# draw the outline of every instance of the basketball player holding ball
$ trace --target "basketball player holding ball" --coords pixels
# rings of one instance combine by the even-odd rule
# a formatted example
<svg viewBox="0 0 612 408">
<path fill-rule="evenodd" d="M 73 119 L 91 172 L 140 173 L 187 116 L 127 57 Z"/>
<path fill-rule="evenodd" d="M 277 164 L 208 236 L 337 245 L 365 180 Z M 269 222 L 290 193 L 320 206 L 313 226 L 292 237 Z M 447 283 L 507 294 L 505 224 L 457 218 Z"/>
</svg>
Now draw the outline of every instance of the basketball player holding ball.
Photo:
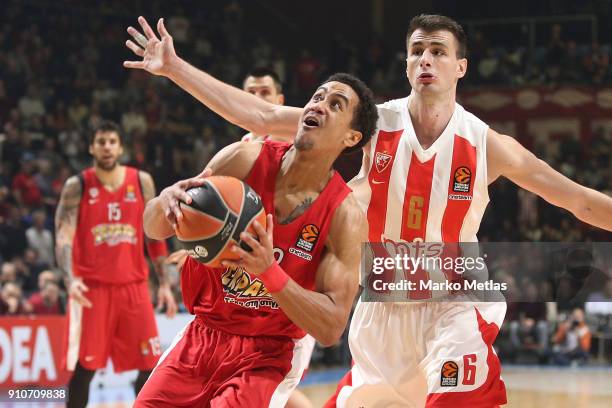
<svg viewBox="0 0 612 408">
<path fill-rule="evenodd" d="M 232 144 L 219 152 L 208 165 L 206 172 L 195 178 L 179 182 L 163 191 L 147 205 L 144 216 L 145 233 L 156 240 L 174 236 L 177 228 L 185 236 L 180 201 L 190 205 L 192 198 L 185 190 L 203 183 L 204 175 L 229 176 L 242 180 L 260 196 L 267 217 L 264 225 L 255 221 L 253 227 L 256 238 L 243 231 L 239 238 L 252 249 L 250 253 L 233 245 L 231 260 L 222 261 L 223 268 L 210 268 L 189 257 L 182 267 L 181 281 L 186 308 L 197 317 L 175 338 L 135 401 L 135 407 L 283 407 L 292 391 L 297 385 L 308 362 L 309 350 L 304 341 L 307 332 L 326 347 L 336 343 L 344 331 L 359 282 L 359 257 L 353 253 L 367 237 L 367 223 L 349 188 L 332 166 L 336 158 L 343 152 L 359 149 L 368 142 L 374 130 L 377 115 L 371 92 L 361 81 L 347 74 L 335 74 L 322 84 L 305 107 L 294 145 L 271 141 Z"/>
<path fill-rule="evenodd" d="M 554 205 L 566 209 L 582 221 L 606 230 L 612 231 L 612 198 L 578 184 L 553 169 L 522 146 L 512 137 L 500 134 L 456 103 L 457 82 L 467 73 L 466 36 L 462 27 L 449 17 L 437 15 L 418 15 L 411 20 L 406 38 L 407 54 L 406 74 L 412 89 L 408 97 L 378 105 L 379 117 L 376 134 L 365 148 L 362 169 L 351 185 L 367 214 L 370 242 L 475 242 L 479 225 L 489 200 L 488 185 L 503 176 Z M 352 319 L 349 338 L 354 365 L 326 407 L 391 406 L 414 407 L 495 407 L 506 403 L 506 393 L 499 360 L 492 346 L 505 315 L 506 305 L 502 302 L 479 303 L 410 303 L 358 302 Z M 211 109 L 233 123 L 257 133 L 291 134 L 304 112 L 300 109 L 269 104 L 219 81 L 182 60 L 176 54 L 162 19 L 158 22 L 159 41 L 144 19 L 139 17 L 146 39 L 143 43 L 134 28 L 127 30 L 143 49 L 130 40 L 126 45 L 144 60 L 124 62 L 125 67 L 144 69 L 154 74 L 166 76 Z"/>
<path fill-rule="evenodd" d="M 58 264 L 65 274 L 66 287 L 70 296 L 68 311 L 69 329 L 67 355 L 65 361 L 67 368 L 74 372 L 69 383 L 67 408 L 87 406 L 90 383 L 97 369 L 106 367 L 108 358 L 112 358 L 115 371 L 140 370 L 133 389 L 137 395 L 161 354 L 157 329 L 148 288 L 148 265 L 144 256 L 142 216 L 146 202 L 155 196 L 154 182 L 148 173 L 118 163 L 123 150 L 119 128 L 114 122 L 103 121 L 91 136 L 89 150 L 95 165 L 66 180 L 56 212 L 56 253 Z M 178 308 L 166 280 L 162 264 L 167 254 L 166 242 L 146 240 L 147 251 L 159 276 L 158 305 L 165 305 L 168 316 L 174 315 Z"/>
</svg>

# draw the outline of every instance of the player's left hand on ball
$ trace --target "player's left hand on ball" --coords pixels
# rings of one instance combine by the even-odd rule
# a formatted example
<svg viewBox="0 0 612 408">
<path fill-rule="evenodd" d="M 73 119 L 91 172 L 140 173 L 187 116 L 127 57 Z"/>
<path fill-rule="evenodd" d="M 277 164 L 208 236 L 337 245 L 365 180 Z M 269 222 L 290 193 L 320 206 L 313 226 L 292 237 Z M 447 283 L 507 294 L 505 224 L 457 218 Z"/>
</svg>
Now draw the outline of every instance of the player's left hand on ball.
<svg viewBox="0 0 612 408">
<path fill-rule="evenodd" d="M 257 235 L 257 239 L 247 232 L 242 232 L 240 235 L 241 240 L 253 250 L 249 253 L 236 245 L 232 247 L 232 251 L 241 258 L 237 260 L 223 260 L 221 264 L 225 267 L 241 267 L 245 269 L 250 273 L 257 275 L 261 274 L 272 265 L 275 260 L 273 252 L 273 219 L 272 215 L 268 214 L 266 219 L 267 229 L 264 229 L 262 225 L 256 221 L 252 224 Z"/>
<path fill-rule="evenodd" d="M 172 318 L 178 312 L 178 307 L 171 290 L 168 284 L 164 284 L 159 287 L 157 297 L 158 295 L 158 310 L 162 310 L 165 305 L 167 317 Z"/>
</svg>

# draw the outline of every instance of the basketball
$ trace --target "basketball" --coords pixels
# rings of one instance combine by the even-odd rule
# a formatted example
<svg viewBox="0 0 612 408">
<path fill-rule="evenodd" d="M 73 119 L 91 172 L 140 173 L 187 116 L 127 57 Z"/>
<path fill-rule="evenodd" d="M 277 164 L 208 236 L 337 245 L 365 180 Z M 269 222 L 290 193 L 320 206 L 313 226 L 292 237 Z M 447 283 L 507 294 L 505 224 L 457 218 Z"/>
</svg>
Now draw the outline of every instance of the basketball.
<svg viewBox="0 0 612 408">
<path fill-rule="evenodd" d="M 248 246 L 240 241 L 240 234 L 244 231 L 248 231 L 254 235 L 253 223 L 256 219 L 266 229 L 266 216 L 260 196 L 249 186 L 236 178 L 221 176 L 213 176 L 207 178 L 204 185 L 186 190 L 192 199 L 191 204 L 179 203 L 184 217 L 177 222 L 176 236 L 190 257 L 210 267 L 221 267 L 221 259 L 236 259 L 240 257 L 231 251 L 232 246 L 239 245 L 246 250 L 251 250 Z"/>
</svg>

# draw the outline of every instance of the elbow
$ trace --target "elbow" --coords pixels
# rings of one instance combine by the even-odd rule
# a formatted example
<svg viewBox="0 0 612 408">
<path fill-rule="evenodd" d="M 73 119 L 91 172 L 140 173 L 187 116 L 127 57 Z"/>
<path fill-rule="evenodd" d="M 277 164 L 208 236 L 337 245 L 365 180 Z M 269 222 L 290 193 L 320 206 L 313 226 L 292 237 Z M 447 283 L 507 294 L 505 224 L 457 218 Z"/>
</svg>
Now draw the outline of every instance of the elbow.
<svg viewBox="0 0 612 408">
<path fill-rule="evenodd" d="M 344 331 L 344 326 L 331 328 L 324 333 L 318 336 L 314 336 L 319 343 L 324 347 L 330 347 L 335 345 L 339 342 Z"/>
</svg>

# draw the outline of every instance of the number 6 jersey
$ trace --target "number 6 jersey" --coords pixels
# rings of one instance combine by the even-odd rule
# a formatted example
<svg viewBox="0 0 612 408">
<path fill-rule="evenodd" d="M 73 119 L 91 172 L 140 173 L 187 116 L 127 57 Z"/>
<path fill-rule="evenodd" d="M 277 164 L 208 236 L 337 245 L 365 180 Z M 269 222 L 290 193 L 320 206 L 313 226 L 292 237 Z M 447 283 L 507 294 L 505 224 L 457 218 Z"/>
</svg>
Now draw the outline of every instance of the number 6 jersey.
<svg viewBox="0 0 612 408">
<path fill-rule="evenodd" d="M 378 105 L 379 127 L 371 141 L 369 173 L 365 166 L 350 185 L 367 215 L 369 226 L 369 238 L 370 242 L 399 241 L 412 242 L 416 240 L 431 242 L 476 242 L 476 233 L 489 200 L 487 188 L 486 145 L 487 125 L 457 104 L 450 120 L 442 134 L 428 149 L 423 149 L 416 136 L 408 110 L 408 97 Z"/>
</svg>

